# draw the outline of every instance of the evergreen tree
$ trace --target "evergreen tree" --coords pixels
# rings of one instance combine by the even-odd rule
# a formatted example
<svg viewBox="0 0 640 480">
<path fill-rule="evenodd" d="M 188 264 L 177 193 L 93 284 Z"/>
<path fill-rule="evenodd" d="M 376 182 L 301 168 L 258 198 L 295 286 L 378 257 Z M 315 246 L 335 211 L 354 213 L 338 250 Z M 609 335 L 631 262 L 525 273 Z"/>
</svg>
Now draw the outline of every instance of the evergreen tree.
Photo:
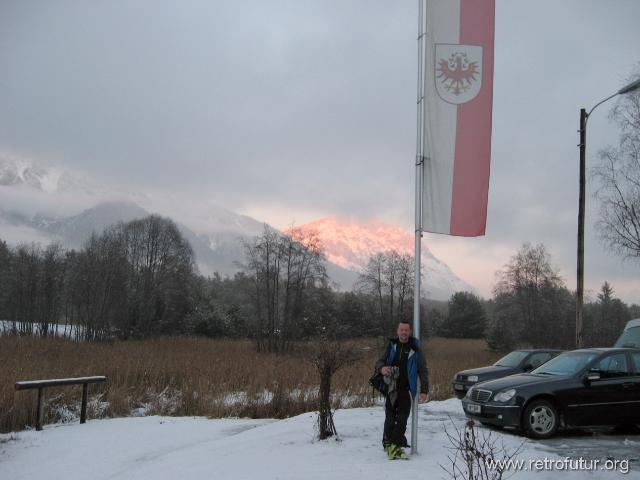
<svg viewBox="0 0 640 480">
<path fill-rule="evenodd" d="M 446 337 L 463 338 L 479 338 L 483 337 L 487 322 L 487 316 L 481 301 L 479 297 L 469 292 L 455 292 L 449 301 L 449 313 L 444 323 L 441 328 L 441 335 Z"/>
</svg>

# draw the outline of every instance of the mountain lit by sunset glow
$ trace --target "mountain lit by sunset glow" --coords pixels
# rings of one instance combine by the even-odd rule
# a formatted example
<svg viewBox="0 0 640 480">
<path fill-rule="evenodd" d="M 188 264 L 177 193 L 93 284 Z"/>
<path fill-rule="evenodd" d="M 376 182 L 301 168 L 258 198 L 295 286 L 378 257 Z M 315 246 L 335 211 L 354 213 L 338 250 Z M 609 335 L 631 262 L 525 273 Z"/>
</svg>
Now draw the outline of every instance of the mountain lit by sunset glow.
<svg viewBox="0 0 640 480">
<path fill-rule="evenodd" d="M 306 232 L 317 232 L 322 243 L 324 253 L 329 261 L 347 269 L 359 271 L 366 265 L 370 257 L 378 253 L 394 250 L 402 254 L 414 255 L 415 242 L 414 236 L 406 230 L 398 226 L 386 224 L 378 221 L 364 223 L 333 217 L 329 217 L 310 222 L 297 227 Z M 423 252 L 427 254 L 427 249 L 423 242 Z"/>
</svg>

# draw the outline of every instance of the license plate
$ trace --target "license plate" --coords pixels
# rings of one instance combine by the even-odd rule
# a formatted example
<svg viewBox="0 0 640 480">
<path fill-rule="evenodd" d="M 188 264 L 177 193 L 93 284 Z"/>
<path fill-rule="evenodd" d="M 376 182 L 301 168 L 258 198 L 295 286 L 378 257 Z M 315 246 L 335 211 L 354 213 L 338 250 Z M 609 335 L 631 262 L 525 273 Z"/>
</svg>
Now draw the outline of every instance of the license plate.
<svg viewBox="0 0 640 480">
<path fill-rule="evenodd" d="M 481 413 L 481 407 L 480 405 L 470 404 L 468 405 L 467 406 L 467 411 L 471 413 Z"/>
<path fill-rule="evenodd" d="M 454 384 L 454 389 L 457 390 L 464 390 L 464 385 L 460 384 Z"/>
</svg>

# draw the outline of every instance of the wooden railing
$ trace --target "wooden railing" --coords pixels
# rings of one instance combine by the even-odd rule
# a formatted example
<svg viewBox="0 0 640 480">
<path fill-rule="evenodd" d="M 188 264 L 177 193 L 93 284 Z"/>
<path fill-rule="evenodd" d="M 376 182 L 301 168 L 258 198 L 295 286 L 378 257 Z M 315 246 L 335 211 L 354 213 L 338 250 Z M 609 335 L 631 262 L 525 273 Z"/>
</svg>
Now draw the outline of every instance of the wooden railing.
<svg viewBox="0 0 640 480">
<path fill-rule="evenodd" d="M 43 380 L 25 381 L 16 382 L 15 387 L 16 390 L 38 389 L 38 400 L 36 418 L 36 430 L 42 430 L 42 426 L 41 422 L 43 417 L 44 399 L 44 389 L 50 387 L 83 384 L 82 401 L 80 423 L 86 423 L 86 415 L 88 392 L 88 383 L 95 383 L 107 381 L 107 376 L 92 376 L 89 377 Z"/>
</svg>

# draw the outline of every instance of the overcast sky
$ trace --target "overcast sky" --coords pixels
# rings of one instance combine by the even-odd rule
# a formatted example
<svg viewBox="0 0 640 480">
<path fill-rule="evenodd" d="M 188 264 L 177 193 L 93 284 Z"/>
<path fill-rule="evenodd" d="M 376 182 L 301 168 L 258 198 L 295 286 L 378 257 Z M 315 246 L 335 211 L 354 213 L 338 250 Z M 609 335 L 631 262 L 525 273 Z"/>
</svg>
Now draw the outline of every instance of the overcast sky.
<svg viewBox="0 0 640 480">
<path fill-rule="evenodd" d="M 374 218 L 413 230 L 418 1 L 364 0 L 282 0 L 274 1 L 170 0 L 48 1 L 0 0 L 0 153 L 80 171 L 111 184 L 165 191 L 189 201 L 199 197 L 280 227 L 336 214 L 366 221 Z M 578 181 L 578 120 L 580 107 L 589 108 L 621 87 L 640 60 L 640 0 L 497 0 L 492 157 L 487 236 L 476 240 L 425 234 L 425 244 L 460 275 L 490 297 L 495 274 L 525 242 L 545 244 L 570 289 L 575 288 Z M 585 284 L 593 297 L 606 279 L 622 299 L 640 303 L 640 266 L 610 255 L 594 233 L 598 205 L 590 198 L 587 210 Z M 618 133 L 607 117 L 616 99 L 596 110 L 588 122 L 588 166 L 595 166 L 597 150 L 618 140 Z"/>
</svg>

